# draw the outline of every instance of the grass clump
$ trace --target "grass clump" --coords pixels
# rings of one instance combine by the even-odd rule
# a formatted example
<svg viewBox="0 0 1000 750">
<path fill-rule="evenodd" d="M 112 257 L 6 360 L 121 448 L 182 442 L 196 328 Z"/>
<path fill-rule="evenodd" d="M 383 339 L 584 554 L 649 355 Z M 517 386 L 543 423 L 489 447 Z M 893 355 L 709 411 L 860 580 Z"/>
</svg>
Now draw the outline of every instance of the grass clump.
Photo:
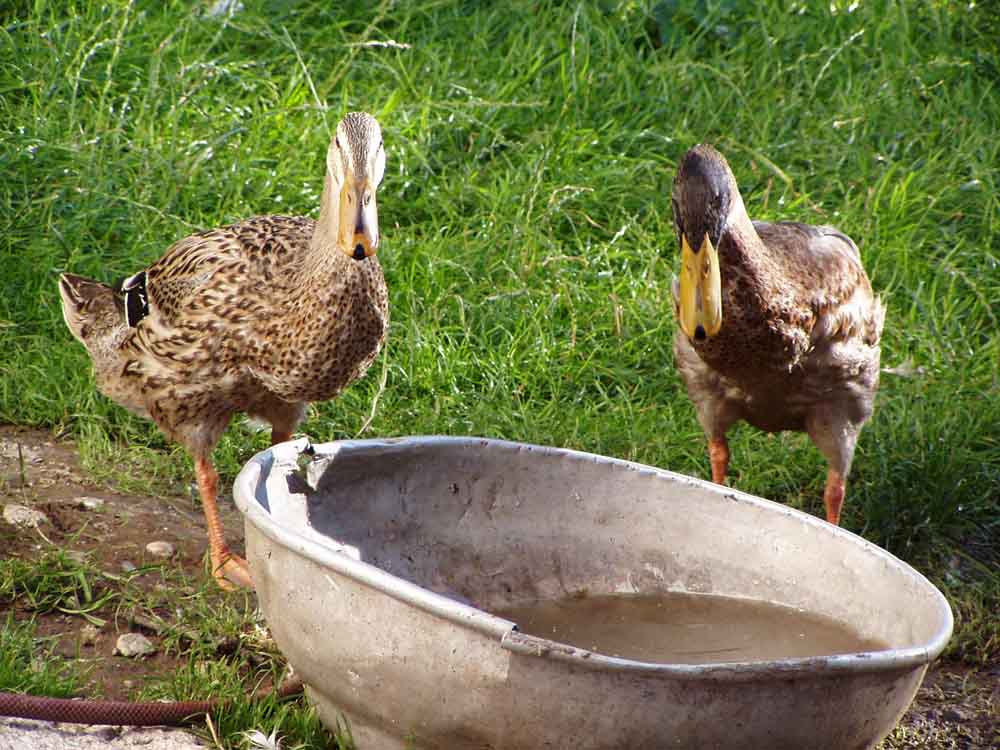
<svg viewBox="0 0 1000 750">
<path fill-rule="evenodd" d="M 71 697 L 86 678 L 83 672 L 75 663 L 52 657 L 53 639 L 36 638 L 34 621 L 15 621 L 12 614 L 8 614 L 0 627 L 0 692 L 9 692 L 56 697 Z"/>
<path fill-rule="evenodd" d="M 55 612 L 81 616 L 93 625 L 103 625 L 105 620 L 93 614 L 113 602 L 117 594 L 106 585 L 102 574 L 60 549 L 53 549 L 45 552 L 34 561 L 15 558 L 0 559 L 0 603 L 17 603 L 28 611 L 40 614 Z"/>
<path fill-rule="evenodd" d="M 162 648 L 182 660 L 180 667 L 143 687 L 135 696 L 140 700 L 198 700 L 219 699 L 222 703 L 205 726 L 195 727 L 198 734 L 224 747 L 245 748 L 247 733 L 263 728 L 281 738 L 283 747 L 352 750 L 353 744 L 327 731 L 303 696 L 282 699 L 273 694 L 262 697 L 255 695 L 268 686 L 279 686 L 287 675 L 287 665 L 260 619 L 260 614 L 249 600 L 220 595 L 213 580 L 203 576 L 195 583 L 178 571 L 165 568 L 163 572 L 163 585 L 140 589 L 134 586 L 123 592 L 123 605 L 118 608 L 118 617 L 157 633 Z"/>
<path fill-rule="evenodd" d="M 135 700 L 220 700 L 207 723 L 196 731 L 225 748 L 245 748 L 247 731 L 264 727 L 282 737 L 284 748 L 353 748 L 349 734 L 327 731 L 303 696 L 282 699 L 275 695 L 257 696 L 261 689 L 281 684 L 287 671 L 286 662 L 271 639 L 249 597 L 244 598 L 222 595 L 211 578 L 203 575 L 195 582 L 181 569 L 164 565 L 141 567 L 122 575 L 104 572 L 52 548 L 33 560 L 14 558 L 0 560 L 0 615 L 7 612 L 0 624 L 0 690 L 52 696 L 100 698 L 92 681 L 100 673 L 120 684 L 129 667 L 103 665 L 110 659 L 77 646 L 67 654 L 65 640 L 73 641 L 78 624 L 88 623 L 113 639 L 118 632 L 146 632 L 156 643 L 157 651 L 178 666 L 145 678 L 129 697 Z M 36 622 L 43 618 L 60 633 L 39 638 Z"/>
<path fill-rule="evenodd" d="M 265 683 L 278 684 L 283 677 L 282 671 L 270 665 L 257 668 L 248 674 L 244 666 L 233 660 L 191 660 L 186 667 L 175 672 L 167 679 L 143 691 L 142 698 L 149 700 L 199 700 L 219 698 L 226 700 L 226 705 L 213 713 L 207 727 L 197 729 L 206 739 L 220 741 L 226 747 L 246 747 L 246 734 L 267 726 L 267 731 L 281 738 L 283 748 L 318 748 L 329 747 L 336 750 L 354 750 L 347 734 L 342 739 L 330 734 L 320 721 L 313 707 L 307 705 L 302 697 L 283 700 L 272 694 L 262 698 L 250 696 L 252 689 Z"/>
</svg>

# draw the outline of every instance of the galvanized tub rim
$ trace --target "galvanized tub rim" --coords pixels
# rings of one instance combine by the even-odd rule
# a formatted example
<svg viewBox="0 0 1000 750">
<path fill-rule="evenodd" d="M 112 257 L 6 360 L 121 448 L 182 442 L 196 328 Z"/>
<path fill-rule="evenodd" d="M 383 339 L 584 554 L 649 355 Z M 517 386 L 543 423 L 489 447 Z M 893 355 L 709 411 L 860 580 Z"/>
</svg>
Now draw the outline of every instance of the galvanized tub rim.
<svg viewBox="0 0 1000 750">
<path fill-rule="evenodd" d="M 307 438 L 299 438 L 259 452 L 242 468 L 234 483 L 234 500 L 245 517 L 266 537 L 340 574 L 405 603 L 460 626 L 498 639 L 501 647 L 515 653 L 571 663 L 575 666 L 604 671 L 655 673 L 664 678 L 719 681 L 747 681 L 776 675 L 866 673 L 909 669 L 928 664 L 942 652 L 953 630 L 953 616 L 946 598 L 930 581 L 906 562 L 857 535 L 796 509 L 730 488 L 724 488 L 727 500 L 767 507 L 769 511 L 794 516 L 823 533 L 834 534 L 901 569 L 932 591 L 943 624 L 925 646 L 812 657 L 693 665 L 650 662 L 607 656 L 559 642 L 519 632 L 515 623 L 424 588 L 350 555 L 344 547 L 321 543 L 277 522 L 260 501 L 261 491 L 276 461 L 284 466 L 295 465 L 301 455 L 319 452 L 333 459 L 339 451 L 386 445 L 478 447 L 488 446 L 535 451 L 546 455 L 578 458 L 660 476 L 670 480 L 719 490 L 717 486 L 696 478 L 639 463 L 576 450 L 489 438 L 433 435 L 391 438 L 349 439 L 313 445 Z"/>
</svg>

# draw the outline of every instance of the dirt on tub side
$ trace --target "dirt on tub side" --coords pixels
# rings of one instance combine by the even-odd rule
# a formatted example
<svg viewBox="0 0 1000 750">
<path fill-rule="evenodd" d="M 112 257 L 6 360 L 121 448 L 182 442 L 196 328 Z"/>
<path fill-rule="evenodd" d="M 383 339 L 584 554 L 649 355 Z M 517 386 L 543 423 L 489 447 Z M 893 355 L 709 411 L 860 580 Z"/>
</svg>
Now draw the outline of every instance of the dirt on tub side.
<svg viewBox="0 0 1000 750">
<path fill-rule="evenodd" d="M 155 561 L 178 570 L 197 582 L 205 574 L 204 557 L 207 545 L 203 515 L 189 496 L 165 497 L 127 495 L 93 482 L 81 471 L 75 446 L 70 441 L 58 441 L 43 431 L 0 425 L 0 506 L 19 505 L 44 513 L 47 519 L 36 530 L 30 526 L 17 527 L 0 519 L 0 558 L 35 558 L 54 546 L 85 557 L 100 570 L 115 573 Z M 880 750 L 983 750 L 1000 747 L 1000 662 L 976 669 L 959 663 L 936 663 L 929 672 L 912 706 Z M 0 601 L 0 623 L 12 612 L 16 621 L 36 618 L 38 635 L 61 635 L 57 652 L 68 659 L 86 658 L 91 678 L 82 693 L 85 697 L 130 698 L 143 683 L 174 671 L 183 661 L 158 649 L 154 655 L 136 660 L 113 655 L 117 635 L 138 629 L 123 618 L 111 618 L 95 632 L 80 616 L 59 613 L 41 614 L 29 612 L 16 602 Z M 242 522 L 236 509 L 226 495 L 219 503 L 232 550 L 242 552 Z M 158 558 L 145 550 L 152 541 L 170 542 L 175 551 L 169 558 Z M 163 586 L 157 576 L 147 574 L 139 578 L 140 585 Z M 158 635 L 138 627 L 155 643 Z"/>
</svg>

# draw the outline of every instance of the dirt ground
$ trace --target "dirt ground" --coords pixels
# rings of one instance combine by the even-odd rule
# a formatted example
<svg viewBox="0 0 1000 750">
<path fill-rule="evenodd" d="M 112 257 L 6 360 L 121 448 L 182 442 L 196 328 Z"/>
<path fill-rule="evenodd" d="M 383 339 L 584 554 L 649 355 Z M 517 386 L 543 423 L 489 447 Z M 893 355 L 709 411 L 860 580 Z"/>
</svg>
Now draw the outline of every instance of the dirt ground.
<svg viewBox="0 0 1000 750">
<path fill-rule="evenodd" d="M 86 555 L 101 571 L 122 572 L 123 566 L 144 564 L 152 560 L 144 548 L 151 541 L 168 541 L 177 548 L 169 563 L 192 576 L 205 576 L 204 556 L 207 542 L 202 514 L 189 497 L 159 497 L 126 495 L 93 482 L 81 471 L 74 444 L 55 440 L 47 432 L 0 425 L 0 505 L 19 504 L 40 510 L 50 519 L 36 530 L 14 527 L 0 520 L 0 556 L 31 559 L 53 544 Z M 925 748 L 936 750 L 976 750 L 1000 747 L 1000 663 L 974 668 L 963 664 L 938 662 L 931 668 L 915 700 L 898 727 L 882 747 L 886 750 Z M 85 623 L 79 616 L 52 614 L 37 618 L 41 635 L 61 635 L 59 650 L 66 655 L 85 658 L 91 668 L 88 697 L 128 698 L 148 679 L 176 668 L 180 661 L 162 652 L 142 659 L 127 659 L 113 654 L 118 634 L 138 629 L 126 619 L 108 620 L 95 639 L 80 637 Z M 242 551 L 242 523 L 227 493 L 220 504 L 232 550 Z M 98 509 L 88 508 L 81 498 L 96 498 L 104 503 Z M 11 610 L 10 602 L 0 601 L 0 619 Z M 31 615 L 15 605 L 13 611 L 19 620 Z"/>
<path fill-rule="evenodd" d="M 164 497 L 127 495 L 93 482 L 81 471 L 75 446 L 70 442 L 55 441 L 48 433 L 0 425 L 0 505 L 23 504 L 44 513 L 48 520 L 36 529 L 14 527 L 0 519 L 0 556 L 32 559 L 55 545 L 73 554 L 84 554 L 88 562 L 102 571 L 120 574 L 132 567 L 164 562 L 146 552 L 146 544 L 155 541 L 170 542 L 176 549 L 168 564 L 196 581 L 206 575 L 204 557 L 208 546 L 204 517 L 190 496 Z M 63 614 L 49 614 L 35 618 L 39 637 L 58 636 L 56 652 L 85 660 L 89 673 L 88 696 L 127 700 L 151 676 L 167 674 L 184 661 L 161 650 L 142 658 L 127 658 L 113 655 L 117 638 L 123 632 L 140 632 L 156 643 L 156 634 L 121 615 L 98 629 L 96 636 L 82 617 Z M 242 520 L 228 493 L 223 491 L 220 506 L 231 549 L 242 554 Z M 161 586 L 153 574 L 136 578 L 138 586 Z M 15 604 L 15 619 L 28 619 L 32 614 Z M 5 618 L 11 603 L 0 600 L 0 618 Z M 100 508 L 87 507 L 83 500 L 98 501 Z"/>
</svg>

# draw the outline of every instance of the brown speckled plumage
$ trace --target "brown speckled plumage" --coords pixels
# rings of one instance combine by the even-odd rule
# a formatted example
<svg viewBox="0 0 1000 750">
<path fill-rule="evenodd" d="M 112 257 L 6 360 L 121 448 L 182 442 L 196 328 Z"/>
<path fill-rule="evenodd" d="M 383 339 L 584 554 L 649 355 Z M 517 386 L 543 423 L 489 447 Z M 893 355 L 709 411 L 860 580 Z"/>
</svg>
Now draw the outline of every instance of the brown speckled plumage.
<svg viewBox="0 0 1000 750">
<path fill-rule="evenodd" d="M 210 455 L 233 415 L 239 411 L 269 421 L 274 439 L 287 439 L 304 416 L 307 402 L 331 399 L 365 372 L 383 346 L 389 323 L 388 297 L 383 272 L 374 251 L 379 242 L 373 196 L 384 170 L 381 135 L 375 119 L 357 112 L 342 120 L 327 158 L 328 170 L 320 219 L 264 215 L 181 239 L 144 271 L 114 288 L 67 274 L 60 281 L 66 323 L 91 354 L 98 384 L 103 393 L 135 412 L 152 418 L 167 435 L 185 446 L 195 458 L 200 484 L 214 491 Z M 131 328 L 125 318 L 126 305 L 139 303 L 124 292 L 130 285 L 144 288 L 142 317 Z M 342 216 L 350 216 L 352 225 L 340 233 Z"/>
<path fill-rule="evenodd" d="M 727 428 L 741 419 L 765 431 L 806 431 L 831 465 L 825 496 L 828 520 L 838 522 L 844 487 L 860 429 L 871 414 L 879 377 L 880 341 L 885 311 L 879 299 L 874 295 L 854 241 L 834 228 L 787 222 L 751 222 L 728 164 L 720 153 L 703 144 L 687 152 L 674 183 L 674 219 L 679 244 L 684 231 L 699 238 L 706 232 L 717 250 L 722 284 L 722 325 L 717 334 L 697 341 L 679 328 L 675 340 L 676 363 L 710 444 L 715 481 L 724 481 L 728 461 Z M 675 307 L 680 296 L 675 282 Z"/>
</svg>

